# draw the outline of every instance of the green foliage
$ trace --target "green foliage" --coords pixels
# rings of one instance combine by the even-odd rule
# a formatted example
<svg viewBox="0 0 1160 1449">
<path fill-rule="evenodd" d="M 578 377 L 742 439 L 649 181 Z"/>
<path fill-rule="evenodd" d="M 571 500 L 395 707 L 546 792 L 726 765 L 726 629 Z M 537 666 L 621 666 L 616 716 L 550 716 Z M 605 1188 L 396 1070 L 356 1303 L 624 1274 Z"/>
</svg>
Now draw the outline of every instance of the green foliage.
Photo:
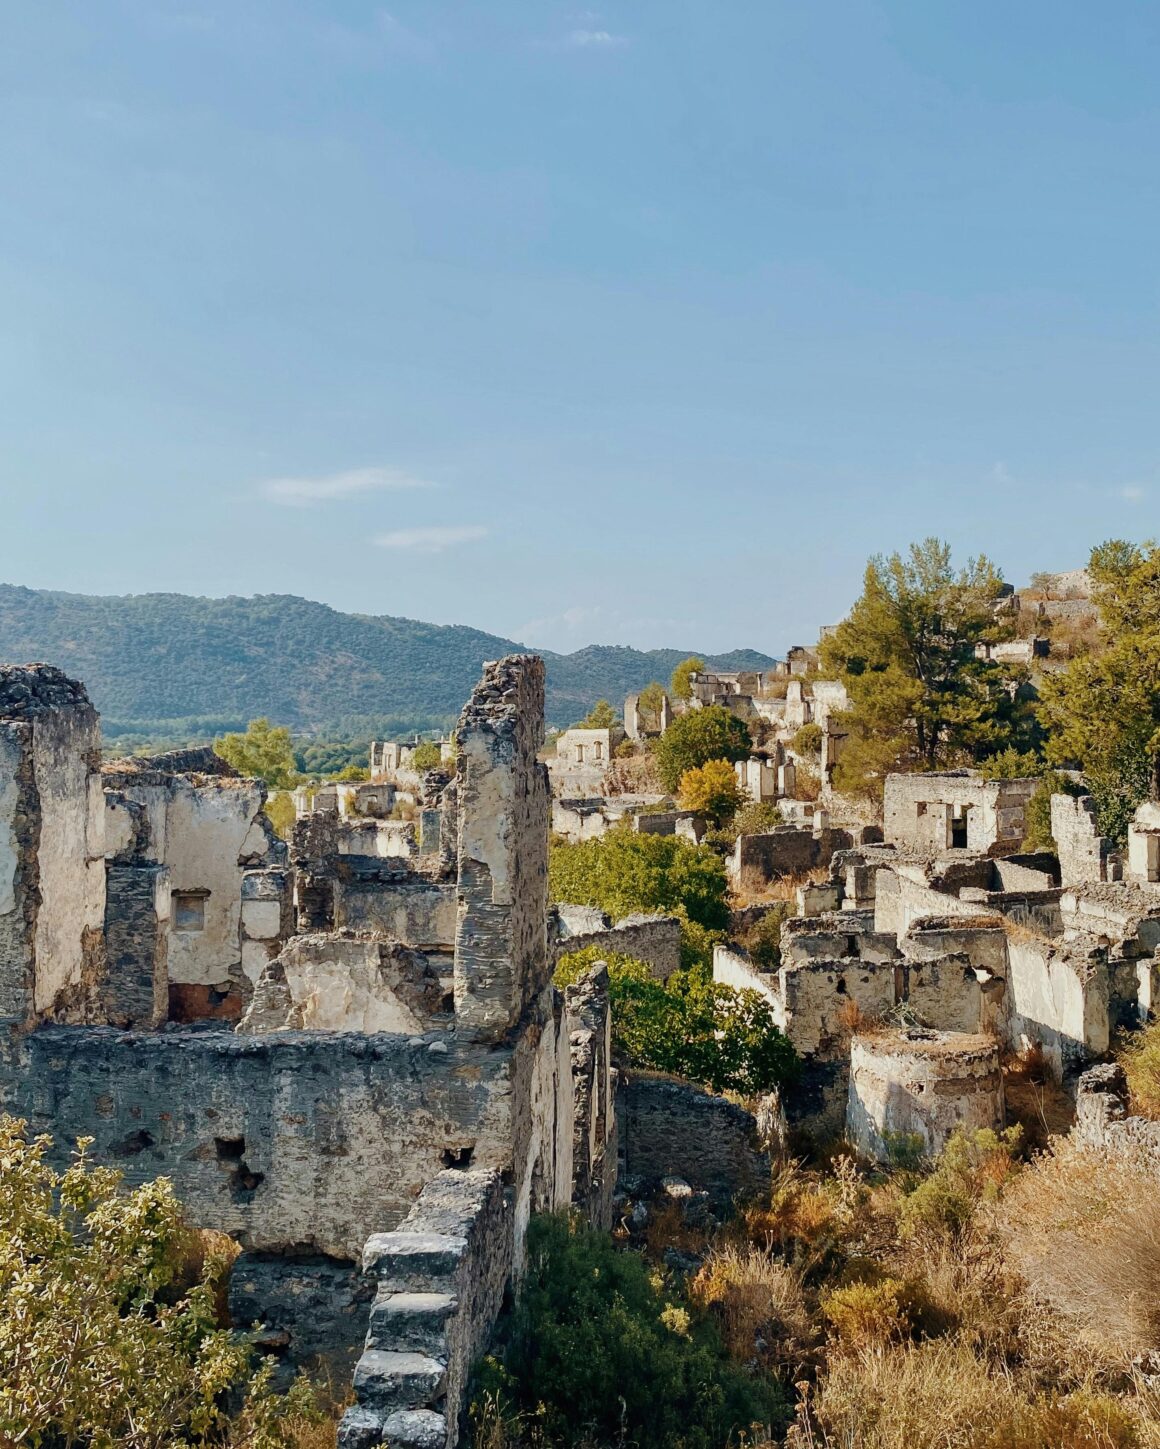
<svg viewBox="0 0 1160 1449">
<path fill-rule="evenodd" d="M 773 1380 L 750 1375 L 726 1358 L 713 1323 L 690 1312 L 678 1296 L 662 1292 L 639 1255 L 617 1249 L 610 1236 L 561 1218 L 534 1218 L 529 1226 L 527 1267 L 514 1308 L 502 1328 L 500 1353 L 486 1360 L 476 1382 L 474 1418 L 487 1398 L 499 1399 L 506 1417 L 538 1431 L 545 1443 L 561 1446 L 601 1444 L 647 1449 L 724 1449 L 755 1424 L 782 1424 L 786 1416 L 783 1397 Z"/>
<path fill-rule="evenodd" d="M 286 789 L 297 782 L 296 762 L 288 728 L 272 726 L 265 717 L 251 720 L 245 733 L 226 734 L 214 742 L 215 753 L 245 776 L 261 779 L 272 789 Z"/>
<path fill-rule="evenodd" d="M 743 935 L 740 942 L 758 969 L 768 973 L 777 972 L 781 963 L 780 937 L 782 924 L 794 913 L 790 901 L 776 902 Z"/>
<path fill-rule="evenodd" d="M 1051 795 L 1056 794 L 1077 795 L 1083 793 L 1083 788 L 1067 777 L 1051 770 L 1042 775 L 1025 809 L 1025 835 L 1022 848 L 1031 851 L 1049 851 L 1057 854 L 1057 846 L 1051 830 Z"/>
<path fill-rule="evenodd" d="M 903 1204 L 902 1228 L 912 1233 L 920 1228 L 952 1236 L 958 1235 L 967 1227 L 979 1203 L 996 1200 L 1004 1183 L 1016 1169 L 1022 1134 L 1022 1127 L 1014 1126 L 1000 1133 L 987 1129 L 978 1129 L 971 1133 L 959 1127 L 949 1139 L 933 1171 L 916 1186 Z"/>
<path fill-rule="evenodd" d="M 439 768 L 442 763 L 442 753 L 440 743 L 433 741 L 427 741 L 416 746 L 411 755 L 410 760 L 411 768 L 417 772 L 421 772 Z"/>
<path fill-rule="evenodd" d="M 556 969 L 556 985 L 570 985 L 601 959 L 608 964 L 613 1032 L 619 1049 L 632 1064 L 657 1069 L 707 1086 L 718 1092 L 762 1093 L 793 1079 L 798 1068 L 794 1049 L 774 1023 L 768 1002 L 758 992 L 735 989 L 712 981 L 711 972 L 700 966 L 675 972 L 666 983 L 656 979 L 645 962 L 594 946 L 563 956 Z"/>
<path fill-rule="evenodd" d="M 719 825 L 732 817 L 749 796 L 739 781 L 732 764 L 726 760 L 710 760 L 700 767 L 689 769 L 682 775 L 679 785 L 679 804 L 682 809 L 696 811 Z"/>
<path fill-rule="evenodd" d="M 760 834 L 767 833 L 785 822 L 779 807 L 772 802 L 751 801 L 742 805 L 732 819 L 732 828 L 734 836 L 744 834 Z"/>
<path fill-rule="evenodd" d="M 980 762 L 978 767 L 984 779 L 991 780 L 1007 780 L 1037 777 L 1043 773 L 1046 767 L 1043 758 L 1031 750 L 1024 752 L 1010 746 L 1005 749 L 990 756 Z"/>
<path fill-rule="evenodd" d="M 1093 598 L 1100 611 L 1104 646 L 1100 652 L 1073 660 L 1065 670 L 1042 681 L 1039 715 L 1049 732 L 1047 751 L 1052 763 L 1081 767 L 1096 806 L 1100 832 L 1121 843 L 1136 807 L 1149 795 L 1160 745 L 1160 548 L 1150 542 L 1141 547 L 1117 539 L 1094 548 L 1088 567 L 1094 582 Z"/>
<path fill-rule="evenodd" d="M 279 1449 L 292 1443 L 295 1423 L 318 1416 L 304 1381 L 283 1397 L 271 1392 L 272 1364 L 253 1370 L 250 1349 L 241 1336 L 216 1326 L 215 1301 L 226 1262 L 211 1259 L 204 1275 L 184 1283 L 183 1262 L 190 1237 L 170 1184 L 162 1178 L 122 1193 L 120 1173 L 88 1164 L 83 1140 L 70 1167 L 59 1174 L 46 1163 L 50 1138 L 28 1139 L 21 1121 L 0 1119 L 0 1443 L 103 1449 L 161 1449 L 165 1446 Z"/>
<path fill-rule="evenodd" d="M 1131 1038 L 1120 1055 L 1128 1080 L 1133 1110 L 1154 1119 L 1160 1119 L 1160 1024 L 1153 1023 Z"/>
<path fill-rule="evenodd" d="M 823 670 L 845 682 L 851 707 L 838 718 L 848 732 L 847 745 L 835 770 L 834 783 L 841 791 L 879 797 L 885 776 L 892 770 L 930 770 L 983 758 L 1011 745 L 1021 746 L 1031 736 L 1033 720 L 1019 690 L 1011 688 L 1011 675 L 999 665 L 976 656 L 976 646 L 1003 637 L 994 609 L 1003 584 L 999 573 L 986 558 L 971 559 L 963 570 L 952 569 L 949 547 L 933 537 L 910 547 L 908 556 L 873 557 L 868 564 L 862 594 L 847 617 L 820 645 Z"/>
<path fill-rule="evenodd" d="M 280 791 L 272 794 L 265 803 L 264 811 L 275 832 L 281 839 L 290 841 L 296 817 L 296 811 L 292 796 L 287 791 Z"/>
<path fill-rule="evenodd" d="M 367 782 L 370 778 L 370 771 L 368 767 L 354 764 L 349 764 L 331 778 L 339 782 L 358 783 Z"/>
<path fill-rule="evenodd" d="M 549 890 L 554 901 L 600 907 L 616 920 L 637 912 L 683 912 L 687 919 L 710 930 L 723 930 L 729 922 L 728 885 L 723 863 L 714 853 L 679 837 L 635 833 L 622 824 L 599 838 L 575 844 L 562 842 L 553 844 L 549 858 Z"/>
<path fill-rule="evenodd" d="M 747 726 L 722 706 L 714 705 L 701 709 L 693 709 L 676 719 L 665 734 L 655 741 L 653 747 L 659 773 L 666 789 L 673 793 L 679 788 L 682 777 L 687 771 L 698 768 L 711 760 L 735 761 L 747 757 L 752 746 Z"/>
<path fill-rule="evenodd" d="M 638 716 L 643 730 L 654 733 L 660 731 L 663 711 L 667 696 L 663 685 L 654 680 L 639 691 L 637 705 Z"/>
<path fill-rule="evenodd" d="M 680 700 L 687 700 L 691 698 L 691 685 L 690 678 L 692 674 L 706 672 L 706 661 L 694 655 L 686 658 L 675 666 L 672 672 L 670 686 L 673 697 Z"/>
<path fill-rule="evenodd" d="M 609 729 L 619 723 L 619 717 L 610 702 L 606 699 L 598 699 L 587 715 L 574 727 L 592 729 Z"/>
<path fill-rule="evenodd" d="M 812 722 L 801 725 L 793 736 L 790 746 L 794 753 L 803 757 L 816 755 L 820 752 L 823 741 L 823 732 L 820 725 Z"/>
</svg>

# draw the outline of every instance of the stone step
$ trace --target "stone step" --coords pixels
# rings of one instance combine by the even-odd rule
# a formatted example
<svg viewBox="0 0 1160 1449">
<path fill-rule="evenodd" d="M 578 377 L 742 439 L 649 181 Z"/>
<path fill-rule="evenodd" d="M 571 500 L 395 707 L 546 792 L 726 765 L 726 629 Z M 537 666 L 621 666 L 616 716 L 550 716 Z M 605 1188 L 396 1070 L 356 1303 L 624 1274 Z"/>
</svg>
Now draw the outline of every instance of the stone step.
<svg viewBox="0 0 1160 1449">
<path fill-rule="evenodd" d="M 345 1411 L 338 1427 L 336 1441 L 337 1449 L 374 1449 L 385 1442 L 386 1428 L 386 1417 L 356 1404 Z"/>
<path fill-rule="evenodd" d="M 459 1305 L 452 1294 L 435 1292 L 388 1292 L 379 1294 L 371 1310 L 366 1347 L 383 1350 L 407 1350 L 442 1356 L 445 1349 L 447 1320 Z"/>
<path fill-rule="evenodd" d="M 380 1415 L 396 1410 L 428 1408 L 442 1396 L 445 1386 L 446 1362 L 421 1353 L 366 1349 L 359 1359 L 354 1372 L 353 1385 L 360 1406 Z"/>
<path fill-rule="evenodd" d="M 376 1274 L 385 1290 L 401 1292 L 440 1291 L 454 1274 L 467 1249 L 466 1238 L 445 1234 L 396 1231 L 372 1235 L 367 1239 L 363 1252 L 363 1266 L 365 1271 Z"/>
<path fill-rule="evenodd" d="M 430 1410 L 401 1410 L 393 1412 L 386 1420 L 384 1442 L 394 1449 L 445 1449 L 447 1438 L 447 1425 L 444 1415 Z"/>
</svg>

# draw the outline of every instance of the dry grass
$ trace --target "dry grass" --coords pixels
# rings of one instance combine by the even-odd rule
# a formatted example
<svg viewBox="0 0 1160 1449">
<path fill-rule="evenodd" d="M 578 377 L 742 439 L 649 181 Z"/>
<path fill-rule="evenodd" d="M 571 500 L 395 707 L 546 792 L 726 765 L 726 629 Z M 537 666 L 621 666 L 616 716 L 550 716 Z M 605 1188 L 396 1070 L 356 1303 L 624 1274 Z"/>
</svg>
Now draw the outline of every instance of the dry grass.
<svg viewBox="0 0 1160 1449">
<path fill-rule="evenodd" d="M 1068 1132 L 1074 1120 L 1074 1103 L 1052 1073 L 1041 1046 L 1034 1044 L 1019 1056 L 1007 1058 L 1003 1063 L 1004 1091 L 1008 1120 L 1022 1126 L 1024 1147 L 1037 1151 L 1046 1148 L 1050 1139 Z"/>
<path fill-rule="evenodd" d="M 829 876 L 828 868 L 815 868 L 810 871 L 782 876 L 756 889 L 744 891 L 744 900 L 738 900 L 738 905 L 755 905 L 781 901 L 795 902 L 797 888 L 809 884 L 815 884 L 828 880 Z"/>
<path fill-rule="evenodd" d="M 1160 1119 L 1160 1025 L 1153 1025 L 1131 1038 L 1121 1055 L 1121 1060 L 1128 1078 L 1132 1110 L 1153 1119 Z"/>
<path fill-rule="evenodd" d="M 800 1370 L 816 1337 L 808 1312 L 800 1274 L 785 1264 L 750 1246 L 724 1245 L 713 1250 L 689 1286 L 690 1301 L 714 1316 L 729 1354 L 743 1362 L 754 1360 L 768 1368 Z"/>
<path fill-rule="evenodd" d="M 963 1449 L 1146 1449 L 1158 1443 L 1149 1390 L 1140 1397 L 1115 1397 L 1085 1389 L 1067 1394 L 1038 1393 L 1002 1366 L 982 1363 L 968 1343 L 957 1338 L 902 1345 L 877 1352 L 840 1355 L 832 1364 L 814 1399 L 803 1407 L 787 1441 L 787 1449 Z"/>
<path fill-rule="evenodd" d="M 1053 1151 L 1036 1159 L 1009 1189 L 1003 1206 L 1002 1223 L 1007 1250 L 1035 1297 L 1069 1320 L 1093 1352 L 1124 1359 L 1160 1347 L 1160 1198 L 1154 1166 L 1087 1153 L 1065 1141 L 1058 1141 Z"/>
</svg>

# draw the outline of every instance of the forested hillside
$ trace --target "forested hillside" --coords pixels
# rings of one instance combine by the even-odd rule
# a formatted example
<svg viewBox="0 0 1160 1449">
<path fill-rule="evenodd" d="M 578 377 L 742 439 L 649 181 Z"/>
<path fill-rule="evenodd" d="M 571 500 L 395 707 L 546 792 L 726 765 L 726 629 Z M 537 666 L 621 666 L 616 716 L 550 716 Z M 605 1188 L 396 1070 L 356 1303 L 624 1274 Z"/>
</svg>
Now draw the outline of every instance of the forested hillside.
<svg viewBox="0 0 1160 1449">
<path fill-rule="evenodd" d="M 213 730 L 261 714 L 299 729 L 325 727 L 349 716 L 448 716 L 457 713 L 479 675 L 481 662 L 521 648 L 517 643 L 466 626 L 439 626 L 402 618 L 347 614 L 296 596 L 272 595 L 215 599 L 169 594 L 89 596 L 0 585 L 0 661 L 50 661 L 86 683 L 97 707 L 110 721 L 144 723 L 197 719 Z M 567 656 L 544 652 L 548 670 L 548 718 L 563 725 L 582 715 L 602 695 L 619 704 L 622 695 L 656 678 L 664 680 L 689 650 L 640 651 L 613 646 L 592 646 Z M 756 651 L 739 650 L 709 660 L 719 668 L 761 668 L 771 660 Z"/>
</svg>

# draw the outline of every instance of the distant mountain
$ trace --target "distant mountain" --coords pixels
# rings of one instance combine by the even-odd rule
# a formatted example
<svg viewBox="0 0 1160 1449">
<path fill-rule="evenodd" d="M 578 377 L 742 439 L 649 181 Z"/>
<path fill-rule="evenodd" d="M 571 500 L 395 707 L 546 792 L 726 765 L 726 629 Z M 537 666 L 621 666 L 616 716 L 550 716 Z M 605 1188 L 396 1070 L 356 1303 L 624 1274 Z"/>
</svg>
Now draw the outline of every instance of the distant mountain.
<svg viewBox="0 0 1160 1449">
<path fill-rule="evenodd" d="M 216 599 L 170 594 L 87 596 L 0 584 L 0 662 L 48 661 L 85 682 L 100 713 L 117 722 L 246 719 L 263 714 L 299 729 L 317 729 L 349 716 L 456 715 L 479 675 L 481 663 L 525 646 L 465 626 L 439 626 L 401 618 L 348 614 L 292 595 L 270 595 Z M 615 646 L 591 646 L 566 656 L 541 650 L 548 668 L 548 721 L 563 725 L 583 715 L 600 696 L 619 706 L 625 694 L 655 679 L 667 681 L 677 662 L 695 652 L 723 670 L 761 669 L 773 660 L 751 649 L 710 656 L 694 649 L 641 651 Z"/>
</svg>

